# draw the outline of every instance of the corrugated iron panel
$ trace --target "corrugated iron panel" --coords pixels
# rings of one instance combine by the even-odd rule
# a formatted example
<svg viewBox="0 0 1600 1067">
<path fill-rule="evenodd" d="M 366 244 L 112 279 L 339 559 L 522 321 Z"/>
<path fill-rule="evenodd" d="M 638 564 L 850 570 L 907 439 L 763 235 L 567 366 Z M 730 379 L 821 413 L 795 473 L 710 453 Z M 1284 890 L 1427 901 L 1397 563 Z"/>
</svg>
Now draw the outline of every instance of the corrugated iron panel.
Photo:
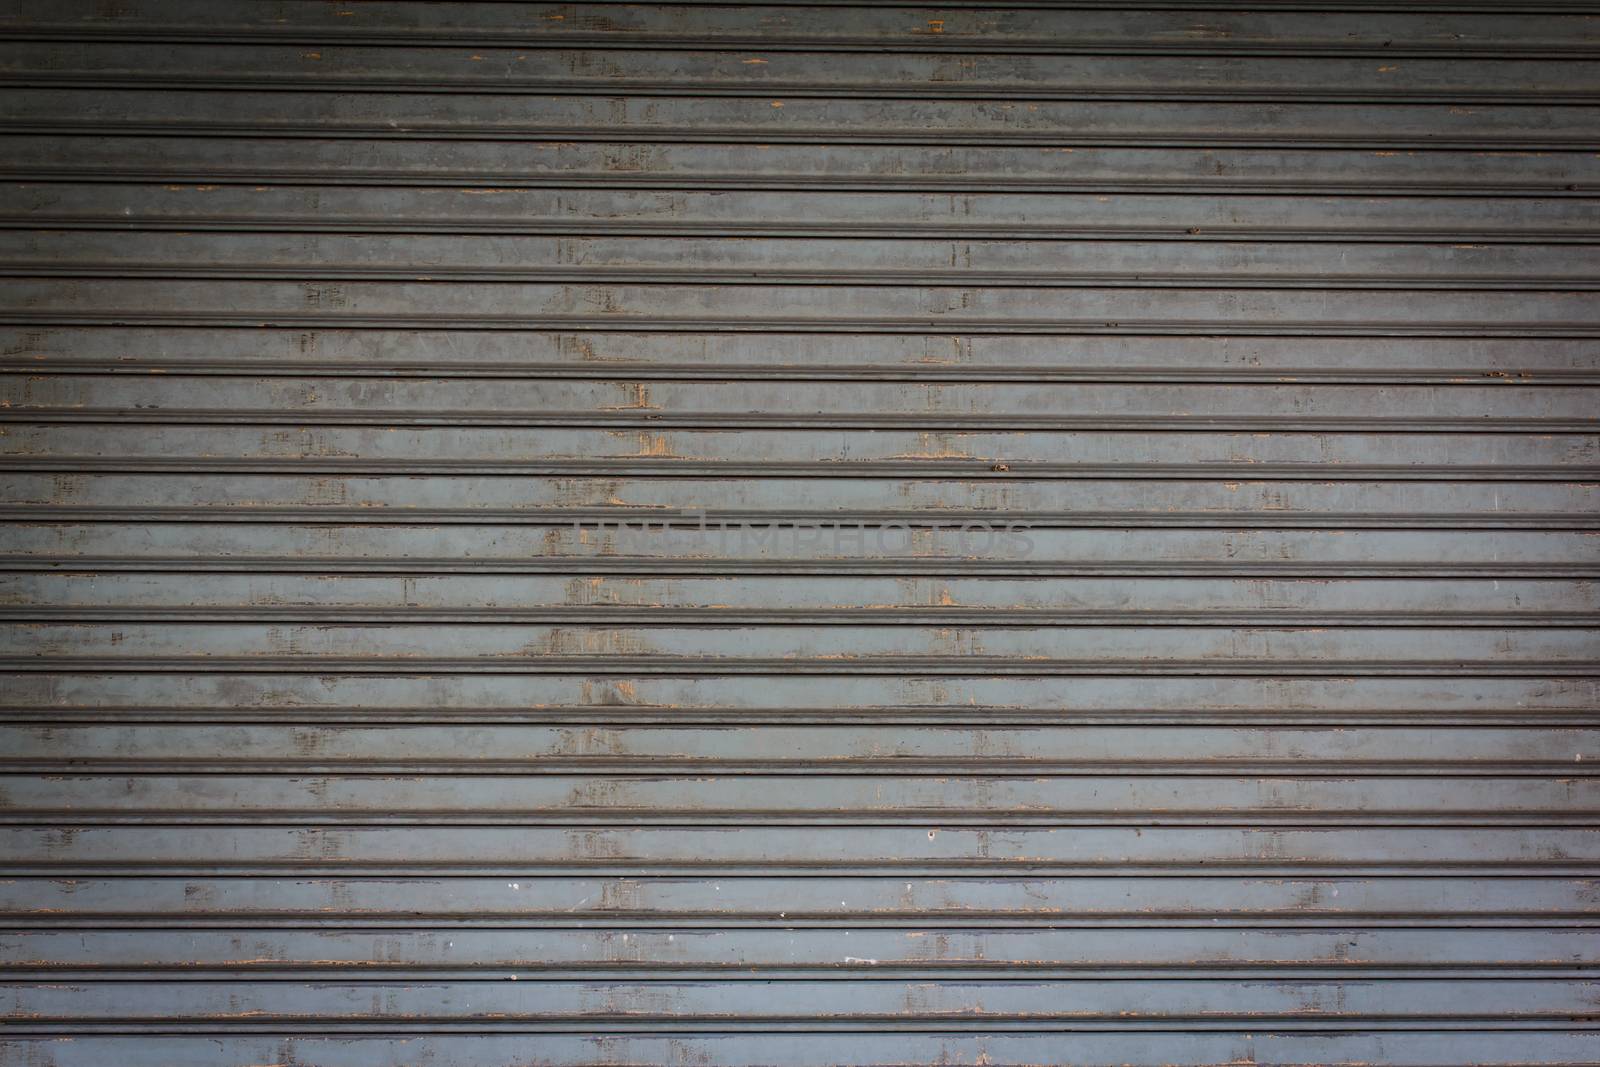
<svg viewBox="0 0 1600 1067">
<path fill-rule="evenodd" d="M 1210 3 L 696 4 L 13 0 L 0 15 L 0 812 L 0 1065 L 975 1064 L 1558 1064 L 1598 1062 L 1600 571 L 1600 215 L 1595 214 L 1600 25 L 1582 2 Z"/>
</svg>

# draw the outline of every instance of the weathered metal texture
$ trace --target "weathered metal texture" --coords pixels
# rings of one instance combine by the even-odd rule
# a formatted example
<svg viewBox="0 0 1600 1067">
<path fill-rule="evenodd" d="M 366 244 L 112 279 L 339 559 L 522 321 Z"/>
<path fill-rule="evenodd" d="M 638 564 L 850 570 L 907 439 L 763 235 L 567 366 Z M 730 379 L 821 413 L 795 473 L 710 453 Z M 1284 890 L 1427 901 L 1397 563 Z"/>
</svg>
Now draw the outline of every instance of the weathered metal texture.
<svg viewBox="0 0 1600 1067">
<path fill-rule="evenodd" d="M 0 966 L 0 1066 L 602 1064 L 1600 1064 L 1600 598 L 1600 212 L 1600 19 L 1576 0 L 1353 0 L 1220 6 L 1207 2 L 682 4 L 10 0 L 0 18 Z"/>
</svg>

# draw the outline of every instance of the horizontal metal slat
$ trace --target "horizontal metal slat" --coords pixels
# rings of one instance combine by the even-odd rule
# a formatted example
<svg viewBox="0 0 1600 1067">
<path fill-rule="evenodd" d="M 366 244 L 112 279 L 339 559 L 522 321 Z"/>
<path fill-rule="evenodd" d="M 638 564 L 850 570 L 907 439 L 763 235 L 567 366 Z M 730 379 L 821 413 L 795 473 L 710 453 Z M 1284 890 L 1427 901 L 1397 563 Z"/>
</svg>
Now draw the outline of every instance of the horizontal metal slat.
<svg viewBox="0 0 1600 1067">
<path fill-rule="evenodd" d="M 316 983 L 169 981 L 153 978 L 134 982 L 12 985 L 0 987 L 0 1016 L 19 1031 L 67 1028 L 81 1032 L 160 1024 L 179 1029 L 238 1029 L 238 1003 L 253 1005 L 247 1025 L 256 1030 L 297 1023 L 367 1026 L 422 1031 L 453 1024 L 486 1028 L 559 1027 L 581 1020 L 634 1029 L 661 1027 L 684 1030 L 757 1029 L 788 1024 L 837 1030 L 865 1025 L 892 1029 L 1071 1028 L 1129 1029 L 1176 1024 L 1192 1030 L 1313 1023 L 1320 1029 L 1438 1025 L 1531 1025 L 1585 1015 L 1600 985 L 1566 980 L 1358 982 L 1164 981 L 1145 983 L 1055 982 L 917 983 L 817 981 L 770 984 L 733 981 L 698 983 Z"/>
<path fill-rule="evenodd" d="M 202 278 L 261 278 L 382 280 L 715 282 L 736 285 L 810 284 L 987 285 L 1114 287 L 1514 290 L 1600 289 L 1600 249 L 1576 245 L 1487 245 L 1138 242 L 757 238 L 422 236 L 54 231 L 0 229 L 0 275 Z"/>
<path fill-rule="evenodd" d="M 448 426 L 423 427 L 136 425 L 113 423 L 12 423 L 0 428 L 0 470 L 358 473 L 674 476 L 979 477 L 1041 476 L 1148 478 L 1468 479 L 1567 479 L 1600 477 L 1600 438 L 1576 434 L 1365 432 L 1080 431 L 1014 430 L 1009 432 L 799 428 L 654 430 Z"/>
<path fill-rule="evenodd" d="M 0 624 L 0 663 L 7 669 L 247 669 L 318 670 L 563 671 L 608 670 L 681 673 L 832 672 L 841 669 L 894 673 L 1289 673 L 1385 673 L 1466 676 L 1485 674 L 1600 675 L 1600 632 L 1587 629 L 1476 627 L 1069 627 L 759 626 L 572 626 L 527 624 L 179 623 L 74 623 L 50 621 Z"/>
<path fill-rule="evenodd" d="M 992 50 L 1217 53 L 1451 54 L 1497 56 L 1587 54 L 1600 49 L 1593 24 L 1579 15 L 1378 12 L 1350 12 L 1336 18 L 1320 11 L 1207 12 L 1202 21 L 1167 4 L 1143 10 L 1097 10 L 1093 7 L 954 10 L 870 5 L 786 5 L 467 3 L 440 10 L 406 1 L 364 4 L 347 15 L 301 0 L 287 8 L 251 4 L 223 15 L 199 0 L 140 0 L 108 12 L 84 0 L 63 3 L 17 0 L 0 27 L 5 36 L 164 39 L 300 40 L 320 43 L 406 40 L 462 44 L 603 43 L 619 45 L 746 46 L 776 50 L 798 46 L 837 49 L 970 50 L 976 42 Z"/>
<path fill-rule="evenodd" d="M 1353 979 L 1380 976 L 1542 977 L 1591 974 L 1600 948 L 1600 931 L 1527 929 L 1399 930 L 1355 927 L 1342 930 L 1052 929 L 913 931 L 780 928 L 771 929 L 673 930 L 520 929 L 486 930 L 451 928 L 350 932 L 271 928 L 199 929 L 178 940 L 158 930 L 14 931 L 0 941 L 0 967 L 22 979 L 26 974 L 120 972 L 179 967 L 193 973 L 259 974 L 325 980 L 340 968 L 375 977 L 394 975 L 506 978 L 672 976 L 674 970 L 692 976 L 744 970 L 745 975 L 850 976 L 912 971 L 941 979 L 990 976 L 1010 968 L 1019 976 L 1196 976 L 1328 977 L 1331 972 Z"/>
<path fill-rule="evenodd" d="M 1593 379 L 1600 368 L 1587 342 L 1542 338 L 1409 338 L 1397 344 L 1355 338 L 1014 336 L 1003 340 L 960 331 L 893 336 L 772 333 L 757 337 L 728 333 L 632 332 L 606 327 L 603 332 L 325 329 L 301 332 L 273 328 L 11 327 L 0 330 L 9 364 L 69 371 L 103 365 L 108 372 L 193 367 L 195 372 L 298 373 L 494 377 L 678 377 L 847 379 L 857 377 L 1048 381 L 1227 380 L 1282 382 L 1434 380 L 1456 383 L 1545 383 Z"/>
<path fill-rule="evenodd" d="M 561 425 L 627 426 L 636 431 L 672 426 L 906 427 L 928 435 L 921 453 L 960 452 L 962 439 L 936 436 L 937 429 L 1066 429 L 1082 426 L 1219 430 L 1229 428 L 1412 430 L 1435 428 L 1481 432 L 1577 428 L 1583 435 L 1569 440 L 1578 457 L 1594 454 L 1600 421 L 1594 414 L 1600 386 L 1516 387 L 1497 381 L 1437 385 L 1290 383 L 842 383 L 557 379 L 523 383 L 498 380 L 283 377 L 81 374 L 57 376 L 14 373 L 0 376 L 0 402 L 7 421 L 61 419 L 187 423 L 195 421 L 325 423 Z"/>
<path fill-rule="evenodd" d="M 845 924 L 893 928 L 1096 926 L 1157 929 L 1261 927 L 1456 928 L 1562 924 L 1595 926 L 1592 879 L 1530 876 L 1513 879 L 1392 875 L 1378 878 L 1232 875 L 1006 876 L 976 874 L 945 878 L 842 877 L 818 873 L 802 878 L 718 875 L 712 878 L 657 876 L 592 877 L 569 871 L 553 876 L 518 874 L 512 879 L 465 876 L 168 877 L 128 873 L 101 877 L 0 879 L 0 911 L 12 927 L 278 927 L 413 928 L 424 921 L 455 928 L 587 927 L 599 920 L 620 928 L 778 925 L 795 928 Z"/>
<path fill-rule="evenodd" d="M 519 872 L 596 871 L 619 874 L 689 871 L 804 875 L 818 871 L 896 874 L 1130 872 L 1309 872 L 1346 875 L 1434 872 L 1487 876 L 1537 873 L 1593 875 L 1600 866 L 1600 831 L 1591 828 L 1415 826 L 1318 827 L 1096 826 L 923 826 L 896 821 L 897 826 L 770 826 L 758 835 L 743 833 L 737 824 L 701 827 L 381 826 L 134 825 L 42 828 L 0 826 L 0 854 L 13 874 L 105 873 L 126 870 L 169 874 L 212 873 L 449 872 L 516 876 Z M 20 931 L 0 937 L 0 970 L 28 965 L 25 945 L 51 942 L 53 932 Z M 178 941 L 129 932 L 161 953 L 192 953 L 195 964 L 204 967 L 203 933 Z M 1600 931 L 1568 931 L 1564 954 L 1542 962 L 1575 967 L 1584 942 L 1600 941 Z M 85 954 L 108 935 L 85 932 L 84 942 L 65 951 Z M 1038 955 L 989 956 L 992 965 L 1019 966 Z M 1507 935 L 1506 944 L 1527 953 L 1538 940 Z M 425 967 L 426 957 L 377 954 L 367 959 L 404 959 Z M 104 951 L 98 967 L 118 967 L 114 951 Z M 605 940 L 605 932 L 589 930 L 569 938 L 580 943 L 583 936 Z"/>
<path fill-rule="evenodd" d="M 1008 55 L 982 53 L 981 41 L 959 57 L 935 52 L 853 53 L 770 52 L 536 47 L 532 49 L 253 44 L 0 41 L 0 83 L 27 86 L 129 87 L 536 93 L 771 93 L 837 97 L 940 97 L 1025 99 L 1243 99 L 1371 102 L 1438 101 L 1457 104 L 1500 102 L 1591 102 L 1600 97 L 1600 70 L 1586 61 L 1411 58 L 1402 66 L 1382 61 L 1326 56 L 1314 58 Z"/>
<path fill-rule="evenodd" d="M 423 775 L 252 774 L 227 764 L 224 775 L 200 773 L 31 775 L 11 772 L 0 778 L 1 822 L 12 824 L 86 825 L 291 823 L 299 825 L 556 825 L 740 824 L 757 834 L 774 825 L 845 825 L 893 820 L 951 825 L 1128 825 L 1197 826 L 1248 823 L 1305 826 L 1592 825 L 1600 815 L 1600 780 L 1424 776 L 1412 778 L 1285 776 L 1252 779 L 1187 775 L 1124 777 L 918 776 L 900 773 L 831 777 L 738 773 L 728 776 L 599 775 L 549 774 L 475 776 L 468 771 Z"/>
<path fill-rule="evenodd" d="M 1569 1064 L 1586 1056 L 1594 1041 L 1593 1032 L 1572 1030 L 1449 1032 L 1419 1026 L 1408 1032 L 1317 1034 L 1276 1032 L 1253 1025 L 1250 1033 L 1181 1034 L 1154 1032 L 1127 1034 L 1062 1033 L 969 1035 L 930 1033 L 647 1035 L 620 1033 L 597 1036 L 544 1035 L 539 1038 L 540 1056 L 553 1067 L 593 1065 L 601 1055 L 681 1067 L 708 1060 L 734 1067 L 824 1067 L 845 1061 L 868 1067 L 898 1067 L 908 1061 L 1003 1067 L 1044 1062 L 1067 1055 L 1076 1063 L 1122 1067 L 1162 1067 L 1184 1057 L 1203 1057 L 1208 1063 L 1247 1062 L 1251 1058 L 1286 1065 L 1359 1067 L 1389 1055 L 1415 1067 L 1452 1067 L 1468 1059 L 1485 1067 Z M 58 1067 L 96 1067 L 111 1058 L 129 1067 L 171 1067 L 174 1056 L 225 1058 L 227 1062 L 262 1063 L 287 1055 L 334 1067 L 380 1067 L 406 1057 L 425 1056 L 434 1067 L 481 1067 L 484 1057 L 508 1061 L 527 1050 L 527 1035 L 309 1036 L 165 1036 L 156 1041 L 125 1035 L 15 1039 L 18 1056 L 51 1055 Z"/>
<path fill-rule="evenodd" d="M 1372 338 L 1240 336 L 988 336 L 963 332 L 844 335 L 821 333 L 631 332 L 610 327 L 590 332 L 209 327 L 162 328 L 131 326 L 0 327 L 0 365 L 33 373 L 160 373 L 346 376 L 731 380 L 768 380 L 1025 381 L 1029 383 L 1139 381 L 1514 384 L 1600 384 L 1600 356 L 1591 340 L 1546 338 Z"/>
<path fill-rule="evenodd" d="M 1593 679 L 1480 677 L 1469 688 L 1417 677 L 1327 675 L 1318 677 L 1132 676 L 1016 677 L 834 674 L 765 676 L 758 686 L 738 677 L 678 677 L 620 674 L 433 675 L 401 672 L 386 675 L 187 672 L 153 674 L 24 671 L 1 674 L 0 705 L 9 720 L 28 723 L 281 722 L 315 726 L 368 722 L 583 724 L 635 728 L 650 723 L 943 723 L 994 724 L 1195 723 L 1385 723 L 1592 724 L 1600 710 L 1600 684 Z"/>
<path fill-rule="evenodd" d="M 1109 480 L 964 480 L 841 478 L 547 478 L 483 475 L 336 475 L 19 473 L 8 476 L 0 517 L 33 522 L 82 520 L 252 522 L 609 524 L 614 546 L 626 542 L 645 525 L 675 524 L 691 530 L 706 555 L 747 552 L 754 541 L 787 543 L 787 552 L 915 557 L 918 543 L 914 528 L 963 529 L 980 550 L 1023 563 L 1036 555 L 1031 526 L 1398 527 L 1592 529 L 1596 484 L 1513 480 L 1497 482 Z"/>
<path fill-rule="evenodd" d="M 1036 550 L 1020 559 L 989 539 L 956 529 L 916 529 L 908 543 L 886 537 L 884 553 L 867 552 L 877 538 L 870 532 L 864 545 L 752 533 L 711 540 L 696 527 L 603 528 L 593 525 L 437 525 L 331 524 L 307 528 L 278 523 L 192 521 L 184 523 L 15 523 L 9 526 L 0 568 L 15 571 L 89 567 L 100 573 L 132 571 L 202 573 L 430 574 L 761 575 L 1046 576 L 1150 576 L 1486 577 L 1593 576 L 1600 572 L 1600 540 L 1587 531 L 1292 529 L 1036 528 L 1026 532 Z"/>
<path fill-rule="evenodd" d="M 743 97 L 614 96 L 302 92 L 124 89 L 109 94 L 98 90 L 11 88 L 0 129 L 6 132 L 204 134 L 402 139 L 439 137 L 696 142 L 790 142 L 949 145 L 1158 145 L 1167 147 L 1362 146 L 1374 148 L 1593 149 L 1597 109 L 1579 105 L 1362 105 L 1236 102 L 1094 101 L 1008 103 L 954 99 L 926 101 Z"/>
<path fill-rule="evenodd" d="M 1600 221 L 1584 199 L 1443 197 L 1219 196 L 1200 194 L 949 193 L 643 190 L 616 188 L 485 188 L 198 185 L 78 184 L 64 183 L 9 183 L 0 187 L 0 225 L 135 229 L 451 233 L 632 233 L 923 236 L 1138 239 L 1151 238 L 1209 241 L 1256 240 L 1535 241 L 1549 243 L 1589 241 L 1600 235 Z"/>
<path fill-rule="evenodd" d="M 658 329 L 858 332 L 951 331 L 1016 334 L 1065 333 L 1191 333 L 1515 337 L 1596 336 L 1600 325 L 1592 294 L 1580 291 L 1488 292 L 1178 289 L 1173 288 L 1049 289 L 1027 287 L 625 284 L 594 283 L 285 281 L 18 278 L 0 290 L 0 323 L 85 323 L 385 327 Z"/>
<path fill-rule="evenodd" d="M 389 622 L 680 623 L 872 624 L 1055 623 L 1246 625 L 1574 626 L 1595 624 L 1597 611 L 1589 582 L 1432 581 L 1212 580 L 1163 578 L 1126 581 L 1075 579 L 1071 582 L 897 579 L 717 579 L 440 577 L 231 579 L 217 575 L 141 576 L 53 573 L 45 577 L 0 577 L 0 618 L 19 619 Z"/>
<path fill-rule="evenodd" d="M 429 768 L 461 773 L 659 773 L 665 769 L 732 773 L 741 768 L 772 773 L 938 773 L 1049 773 L 1106 774 L 1237 773 L 1422 774 L 1552 774 L 1574 778 L 1588 776 L 1600 735 L 1590 727 L 1549 728 L 1474 726 L 1343 727 L 1147 726 L 1068 725 L 1013 727 L 764 724 L 737 730 L 721 723 L 665 726 L 607 722 L 602 700 L 585 726 L 461 723 L 359 725 L 283 724 L 0 725 L 7 770 L 42 774 L 46 768 L 157 771 L 233 770 L 286 773 L 427 773 Z M 1057 682 L 1070 695 L 1080 687 Z"/>
<path fill-rule="evenodd" d="M 844 144 L 689 144 L 579 141 L 381 140 L 219 136 L 93 135 L 0 135 L 0 175 L 8 179 L 128 182 L 284 182 L 370 186 L 478 184 L 501 188 L 639 186 L 662 189 L 714 190 L 722 188 L 907 190 L 921 192 L 1049 191 L 1405 195 L 1583 197 L 1600 185 L 1600 158 L 1593 152 L 1403 150 L 1126 147 L 1006 147 Z"/>
<path fill-rule="evenodd" d="M 626 620 L 644 623 L 734 620 L 820 624 L 887 622 L 978 622 L 986 625 L 1055 621 L 1235 623 L 1242 619 L 1289 618 L 1307 623 L 1349 624 L 1390 619 L 1453 625 L 1600 623 L 1600 591 L 1589 581 L 1535 581 L 1510 579 L 1426 580 L 1122 578 L 1000 579 L 723 577 L 487 576 L 335 576 L 57 573 L 0 575 L 0 617 L 257 619 L 349 616 L 391 621 Z"/>
</svg>

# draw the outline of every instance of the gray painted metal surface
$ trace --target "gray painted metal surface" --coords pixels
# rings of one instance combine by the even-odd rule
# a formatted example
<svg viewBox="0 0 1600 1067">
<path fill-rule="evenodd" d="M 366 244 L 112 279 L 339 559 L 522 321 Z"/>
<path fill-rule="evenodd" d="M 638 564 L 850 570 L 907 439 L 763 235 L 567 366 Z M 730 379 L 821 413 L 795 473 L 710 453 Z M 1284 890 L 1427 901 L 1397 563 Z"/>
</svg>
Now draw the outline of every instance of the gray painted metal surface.
<svg viewBox="0 0 1600 1067">
<path fill-rule="evenodd" d="M 812 4 L 10 0 L 0 15 L 0 1065 L 149 1067 L 563 1064 L 1600 1064 L 1600 723 L 1600 300 L 1600 18 L 1583 2 L 1120 3 Z"/>
</svg>

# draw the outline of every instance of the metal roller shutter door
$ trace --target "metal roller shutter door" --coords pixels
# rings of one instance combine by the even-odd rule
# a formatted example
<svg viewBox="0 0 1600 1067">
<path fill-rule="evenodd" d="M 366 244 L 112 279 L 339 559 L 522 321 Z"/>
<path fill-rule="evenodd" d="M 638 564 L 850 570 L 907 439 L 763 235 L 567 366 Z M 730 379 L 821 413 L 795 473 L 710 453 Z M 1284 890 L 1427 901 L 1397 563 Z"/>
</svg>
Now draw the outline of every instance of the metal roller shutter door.
<svg viewBox="0 0 1600 1067">
<path fill-rule="evenodd" d="M 1596 1061 L 1596 441 L 1599 21 L 1580 3 L 1101 4 L 815 5 L 11 0 L 0 13 L 0 295 L 3 677 L 0 776 L 0 1064 L 33 1067 L 430 1064 L 1552 1064 Z"/>
</svg>

